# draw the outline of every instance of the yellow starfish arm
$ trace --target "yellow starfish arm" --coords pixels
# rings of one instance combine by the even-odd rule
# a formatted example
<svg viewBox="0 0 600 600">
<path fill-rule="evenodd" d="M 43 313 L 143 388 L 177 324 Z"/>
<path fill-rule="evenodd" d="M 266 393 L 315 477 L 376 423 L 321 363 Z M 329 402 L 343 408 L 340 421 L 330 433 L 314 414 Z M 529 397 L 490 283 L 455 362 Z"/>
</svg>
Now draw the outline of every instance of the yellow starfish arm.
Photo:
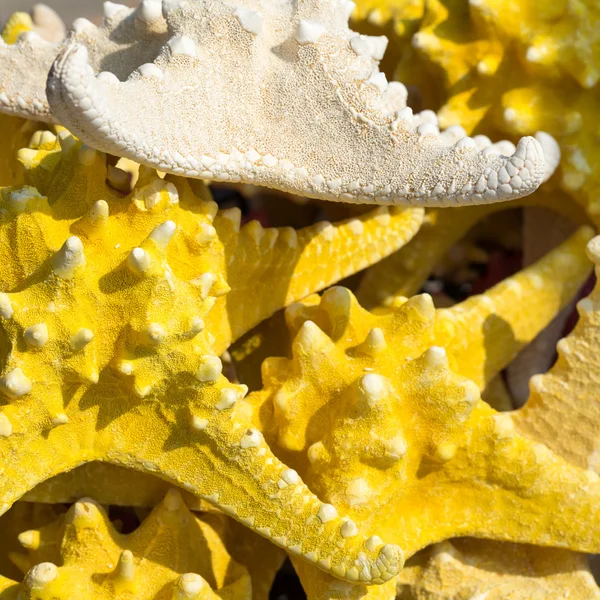
<svg viewBox="0 0 600 600">
<path fill-rule="evenodd" d="M 19 590 L 19 586 L 12 580 L 0 575 L 0 600 L 18 600 Z"/>
<path fill-rule="evenodd" d="M 600 472 L 600 438 L 598 424 L 600 420 L 600 404 L 598 400 L 598 376 L 599 368 L 594 353 L 600 342 L 600 287 L 598 283 L 589 296 L 578 303 L 579 320 L 573 332 L 557 344 L 558 360 L 547 374 L 533 376 L 530 381 L 530 396 L 525 406 L 512 415 L 518 430 L 531 437 L 541 441 L 575 465 Z M 596 237 L 589 245 L 589 256 L 596 266 L 596 276 L 600 275 L 600 238 Z"/>
<path fill-rule="evenodd" d="M 586 244 L 593 236 L 593 229 L 584 226 L 573 236 L 533 265 L 506 279 L 483 294 L 471 297 L 453 308 L 437 310 L 436 339 L 438 344 L 445 347 L 454 360 L 454 367 L 459 373 L 475 382 L 481 389 L 511 361 L 523 347 L 535 337 L 575 295 L 590 273 L 590 266 L 585 253 Z"/>
<path fill-rule="evenodd" d="M 574 600 L 599 600 L 600 592 L 589 569 L 585 557 L 569 551 L 465 538 L 437 544 L 427 551 L 417 565 L 403 570 L 398 579 L 399 600 L 429 600 L 432 596 L 439 600 L 470 600 L 479 596 L 489 600 L 556 600 L 567 597 Z"/>
<path fill-rule="evenodd" d="M 21 34 L 29 31 L 33 31 L 34 27 L 34 24 L 30 15 L 24 12 L 14 12 L 9 18 L 4 25 L 1 35 L 2 40 L 7 44 L 14 44 L 20 36 Z"/>
<path fill-rule="evenodd" d="M 360 308 L 349 291 L 337 287 L 324 294 L 319 305 L 294 306 L 287 310 L 290 328 L 297 331 L 291 357 L 267 360 L 262 370 L 266 389 L 249 397 L 272 448 L 301 474 L 319 496 L 343 508 L 345 513 L 375 533 L 385 533 L 409 555 L 434 542 L 461 535 L 568 547 L 586 552 L 600 546 L 599 510 L 600 482 L 597 476 L 568 464 L 541 444 L 516 435 L 510 416 L 497 413 L 479 399 L 477 385 L 451 372 L 445 350 L 435 345 L 436 315 L 429 297 L 416 297 L 384 314 L 373 315 Z M 306 585 L 317 597 L 331 597 L 332 579 L 302 566 Z M 362 576 L 358 568 L 347 574 L 358 582 Z M 345 532 L 353 531 L 354 523 L 348 522 Z"/>
<path fill-rule="evenodd" d="M 432 209 L 426 213 L 423 224 L 418 234 L 402 249 L 381 261 L 369 269 L 362 280 L 356 296 L 364 307 L 371 308 L 384 304 L 396 296 L 410 296 L 417 293 L 431 273 L 433 268 L 448 251 L 450 247 L 464 236 L 478 220 L 491 211 L 487 206 L 463 207 L 450 210 Z"/>
<path fill-rule="evenodd" d="M 20 589 L 20 598 L 42 600 L 69 600 L 75 597 L 103 600 L 133 598 L 137 600 L 156 600 L 176 598 L 243 600 L 251 598 L 251 583 L 247 570 L 232 559 L 223 543 L 222 537 L 225 517 L 218 515 L 194 516 L 187 508 L 176 491 L 170 491 L 163 500 L 133 533 L 125 535 L 117 532 L 102 508 L 94 500 L 84 499 L 74 504 L 66 515 L 44 528 L 24 532 L 18 537 L 29 552 L 30 569 Z"/>
<path fill-rule="evenodd" d="M 0 273 L 6 291 L 1 294 L 0 330 L 4 360 L 0 388 L 6 402 L 1 412 L 0 452 L 7 476 L 0 483 L 0 503 L 4 511 L 38 483 L 87 462 L 102 461 L 133 468 L 168 479 L 225 510 L 278 544 L 342 578 L 355 560 L 362 560 L 374 583 L 389 580 L 403 564 L 398 548 L 380 543 L 365 548 L 362 537 L 347 540 L 339 533 L 343 522 L 298 480 L 297 485 L 285 481 L 289 470 L 271 455 L 266 445 L 256 443 L 251 412 L 242 399 L 247 389 L 226 382 L 218 355 L 232 342 L 220 316 L 226 308 L 229 263 L 241 236 L 236 211 L 219 211 L 204 187 L 176 178 L 163 179 L 142 168 L 132 191 L 125 195 L 105 182 L 119 180 L 119 173 L 106 168 L 105 156 L 84 146 L 66 132 L 47 142 L 51 148 L 33 148 L 20 153 L 30 185 L 1 191 L 5 209 L 0 229 Z"/>
<path fill-rule="evenodd" d="M 111 413 L 101 406 L 96 420 L 91 409 L 80 415 L 71 415 L 68 409 L 60 424 L 45 436 L 39 435 L 39 429 L 27 437 L 17 427 L 7 430 L 9 422 L 22 423 L 26 416 L 19 414 L 19 407 L 30 412 L 30 403 L 12 404 L 3 411 L 3 437 L 0 449 L 5 474 L 0 489 L 5 511 L 9 504 L 44 479 L 90 460 L 103 460 L 163 477 L 217 506 L 226 513 L 288 550 L 341 577 L 360 555 L 366 567 L 378 568 L 373 582 L 388 580 L 396 574 L 402 563 L 397 548 L 379 543 L 372 547 L 360 535 L 348 541 L 339 533 L 344 522 L 330 505 L 325 505 L 314 496 L 295 474 L 272 455 L 258 431 L 252 427 L 250 406 L 240 399 L 240 390 L 229 386 L 210 388 L 195 401 L 191 388 L 186 395 L 189 408 L 180 408 L 180 416 L 168 417 L 176 420 L 178 435 L 173 439 L 163 414 L 146 403 L 139 404 L 134 413 Z M 82 398 L 72 398 L 73 403 L 81 402 Z M 99 432 L 97 423 L 106 423 Z M 36 415 L 28 414 L 29 423 Z"/>
<path fill-rule="evenodd" d="M 255 221 L 244 226 L 228 272 L 231 290 L 227 298 L 227 318 L 231 325 L 230 339 L 236 340 L 252 328 L 281 308 L 335 283 L 373 264 L 410 241 L 420 228 L 424 214 L 423 209 L 406 209 L 381 207 L 362 216 L 335 224 L 324 222 L 295 231 L 291 228 L 265 229 Z M 315 270 L 316 260 L 323 266 Z"/>
<path fill-rule="evenodd" d="M 149 508 L 156 506 L 172 486 L 160 478 L 140 472 L 101 462 L 91 462 L 67 472 L 62 473 L 40 483 L 23 497 L 23 501 L 37 503 L 72 503 L 82 497 L 91 496 L 101 504 Z M 188 507 L 193 510 L 203 510 L 206 506 L 202 501 L 184 490 L 180 490 Z"/>
<path fill-rule="evenodd" d="M 20 563 L 13 560 L 17 552 L 22 550 L 18 537 L 23 531 L 44 526 L 56 520 L 65 510 L 62 506 L 49 504 L 38 504 L 27 502 L 18 502 L 6 513 L 0 517 L 0 530 L 2 534 L 0 541 L 0 573 L 12 579 L 19 579 L 25 571 L 20 570 Z"/>
</svg>

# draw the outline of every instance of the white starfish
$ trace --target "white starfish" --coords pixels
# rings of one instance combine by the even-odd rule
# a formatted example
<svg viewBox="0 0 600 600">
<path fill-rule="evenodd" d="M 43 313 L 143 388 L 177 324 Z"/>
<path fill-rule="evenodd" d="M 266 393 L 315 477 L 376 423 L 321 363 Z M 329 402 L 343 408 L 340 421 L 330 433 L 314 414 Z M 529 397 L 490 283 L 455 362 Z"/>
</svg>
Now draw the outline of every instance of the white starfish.
<svg viewBox="0 0 600 600">
<path fill-rule="evenodd" d="M 107 69 L 114 74 L 95 74 L 98 62 L 94 47 L 73 35 L 57 57 L 50 74 L 46 93 L 55 116 L 91 146 L 166 171 L 194 178 L 248 182 L 317 198 L 352 202 L 414 204 L 433 206 L 495 202 L 524 196 L 534 191 L 544 179 L 545 166 L 542 148 L 534 138 L 522 138 L 511 156 L 504 156 L 496 145 L 480 150 L 476 141 L 456 131 L 440 134 L 434 113 L 427 111 L 415 116 L 407 106 L 404 85 L 388 82 L 377 67 L 388 41 L 383 37 L 362 36 L 348 29 L 348 19 L 354 4 L 345 0 L 238 0 L 235 7 L 220 0 L 162 1 L 169 40 L 156 52 L 154 36 L 144 59 L 141 46 L 134 61 L 126 60 L 124 66 L 136 65 L 129 75 L 122 68 L 115 78 L 116 62 Z"/>
<path fill-rule="evenodd" d="M 60 32 L 56 22 L 55 13 L 46 7 L 38 5 L 32 13 L 33 23 L 40 23 L 36 30 L 23 33 L 15 44 L 7 44 L 0 39 L 0 112 L 46 122 L 55 122 L 46 98 L 45 87 L 48 72 L 59 51 L 64 45 L 77 41 L 86 45 L 89 50 L 89 58 L 94 67 L 111 73 L 110 78 L 126 77 L 134 69 L 141 65 L 147 55 L 155 55 L 167 40 L 166 22 L 162 17 L 161 0 L 143 0 L 137 9 L 132 9 L 120 4 L 104 2 L 104 18 L 100 27 L 81 17 L 73 23 L 65 40 L 64 31 Z"/>
</svg>

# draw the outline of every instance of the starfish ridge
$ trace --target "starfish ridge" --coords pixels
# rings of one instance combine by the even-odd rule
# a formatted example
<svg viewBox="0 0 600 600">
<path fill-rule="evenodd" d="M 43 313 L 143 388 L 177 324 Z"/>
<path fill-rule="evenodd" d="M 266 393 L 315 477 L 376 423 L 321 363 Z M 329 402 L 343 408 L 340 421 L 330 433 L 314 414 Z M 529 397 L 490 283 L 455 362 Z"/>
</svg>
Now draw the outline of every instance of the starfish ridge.
<svg viewBox="0 0 600 600">
<path fill-rule="evenodd" d="M 2 190 L 3 209 L 0 236 L 4 292 L 0 297 L 3 365 L 0 386 L 5 402 L 0 412 L 1 506 L 2 512 L 40 482 L 90 461 L 102 461 L 161 476 L 214 504 L 264 536 L 326 569 L 357 560 L 374 569 L 374 582 L 392 577 L 403 561 L 396 547 L 341 537 L 341 520 L 274 456 L 253 424 L 251 406 L 243 399 L 247 388 L 232 384 L 223 376 L 220 355 L 234 339 L 277 309 L 371 263 L 412 237 L 421 223 L 423 209 L 376 209 L 373 213 L 335 225 L 324 222 L 297 232 L 291 229 L 264 229 L 254 221 L 240 228 L 240 210 L 219 211 L 204 186 L 176 178 L 164 180 L 148 169 L 141 169 L 134 189 L 127 196 L 109 187 L 105 180 L 123 184 L 123 172 L 105 165 L 105 157 L 63 131 L 58 140 L 46 132 L 38 147 L 21 150 L 19 157 L 28 167 L 26 186 Z M 316 271 L 313 267 L 316 256 L 332 266 Z"/>
<path fill-rule="evenodd" d="M 406 103 L 407 91 L 400 82 L 388 82 L 378 66 L 387 46 L 387 38 L 363 36 L 347 27 L 354 3 L 346 0 L 272 2 L 263 0 L 239 0 L 235 6 L 219 0 L 164 1 L 162 7 L 168 38 L 159 50 L 153 42 L 139 52 L 129 74 L 117 77 L 110 67 L 98 74 L 97 43 L 75 35 L 66 40 L 50 71 L 46 93 L 54 116 L 93 147 L 165 171 L 194 178 L 247 182 L 328 200 L 382 204 L 450 205 L 497 202 L 527 196 L 544 181 L 545 161 L 541 145 L 531 137 L 523 138 L 507 156 L 499 147 L 480 149 L 472 138 L 439 131 L 434 114 L 430 110 L 414 115 Z"/>
<path fill-rule="evenodd" d="M 430 296 L 418 296 L 388 310 L 370 313 L 361 308 L 348 290 L 336 287 L 326 292 L 318 303 L 311 299 L 287 309 L 289 326 L 295 336 L 291 359 L 268 359 L 263 366 L 265 389 L 248 397 L 256 405 L 264 435 L 281 458 L 296 469 L 319 495 L 340 507 L 374 534 L 385 535 L 400 545 L 408 557 L 432 542 L 463 535 L 567 547 L 593 553 L 600 545 L 597 523 L 600 481 L 596 475 L 568 464 L 542 444 L 517 434 L 510 416 L 498 413 L 480 399 L 479 390 L 510 362 L 523 339 L 531 339 L 552 317 L 551 311 L 538 318 L 530 311 L 533 324 L 523 317 L 524 299 L 561 308 L 590 270 L 583 250 L 592 233 L 585 227 L 570 240 L 529 269 L 454 308 L 435 311 Z M 370 591 L 361 585 L 347 587 L 295 560 L 302 581 L 311 597 L 362 597 Z M 358 584 L 366 577 L 358 563 L 344 576 Z M 352 520 L 344 525 L 347 535 L 357 530 Z M 390 581 L 387 597 L 394 598 L 394 587 Z M 375 598 L 385 590 L 374 589 Z M 512 342 L 505 334 L 514 331 Z"/>
<path fill-rule="evenodd" d="M 138 600 L 186 599 L 195 600 L 249 600 L 253 597 L 249 571 L 231 556 L 224 542 L 228 519 L 222 515 L 211 514 L 195 515 L 188 510 L 177 491 L 172 489 L 136 530 L 129 534 L 119 534 L 102 507 L 88 497 L 73 504 L 68 512 L 42 528 L 23 531 L 18 539 L 30 554 L 13 554 L 13 559 L 28 573 L 22 583 L 0 578 L 0 599 L 5 600 L 69 600 L 76 597 L 88 600 L 123 600 L 131 598 Z"/>
</svg>

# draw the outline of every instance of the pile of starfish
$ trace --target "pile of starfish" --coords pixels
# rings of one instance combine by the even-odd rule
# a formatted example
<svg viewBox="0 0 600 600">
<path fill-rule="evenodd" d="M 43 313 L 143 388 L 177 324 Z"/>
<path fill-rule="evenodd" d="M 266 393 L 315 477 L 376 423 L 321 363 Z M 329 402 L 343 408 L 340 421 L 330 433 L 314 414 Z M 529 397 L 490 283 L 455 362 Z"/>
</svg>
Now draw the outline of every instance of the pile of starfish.
<svg viewBox="0 0 600 600">
<path fill-rule="evenodd" d="M 587 554 L 600 553 L 600 291 L 593 274 L 600 276 L 598 113 L 600 58 L 599 10 L 591 0 L 235 0 L 143 0 L 135 8 L 105 1 L 101 23 L 79 18 L 69 27 L 45 4 L 11 16 L 2 29 L 0 48 L 0 600 L 265 600 L 270 597 L 393 600 L 495 600 L 600 599 Z"/>
</svg>

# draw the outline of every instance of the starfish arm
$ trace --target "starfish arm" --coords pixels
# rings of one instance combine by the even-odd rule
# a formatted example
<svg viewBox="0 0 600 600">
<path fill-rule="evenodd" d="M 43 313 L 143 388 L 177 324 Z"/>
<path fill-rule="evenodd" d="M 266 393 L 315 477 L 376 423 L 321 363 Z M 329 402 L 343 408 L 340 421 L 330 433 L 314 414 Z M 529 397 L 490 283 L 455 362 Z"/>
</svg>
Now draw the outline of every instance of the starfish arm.
<svg viewBox="0 0 600 600">
<path fill-rule="evenodd" d="M 23 497 L 24 501 L 32 503 L 59 504 L 71 504 L 83 497 L 92 497 L 102 504 L 108 505 L 150 508 L 156 506 L 172 486 L 160 478 L 144 473 L 102 462 L 90 462 L 70 471 L 61 473 L 40 483 Z M 203 510 L 206 506 L 202 501 L 187 492 L 182 491 L 186 504 L 193 510 Z"/>
<path fill-rule="evenodd" d="M 14 44 L 8 44 L 0 39 L 0 112 L 44 122 L 54 122 L 43 88 L 40 83 L 44 81 L 56 55 L 56 44 L 47 41 L 33 31 L 29 31 L 22 34 Z M 26 78 L 18 75 L 22 73 L 27 73 Z"/>
<path fill-rule="evenodd" d="M 18 586 L 23 600 L 68 600 L 76 596 L 90 600 L 134 597 L 138 600 L 157 600 L 161 598 L 181 598 L 215 600 L 249 600 L 253 595 L 247 569 L 234 561 L 223 543 L 223 528 L 226 523 L 226 516 L 213 514 L 196 516 L 189 511 L 177 490 L 170 490 L 164 498 L 131 534 L 118 533 L 104 509 L 95 501 L 88 498 L 76 502 L 67 513 L 46 526 L 22 533 L 19 538 L 28 551 L 30 567 L 24 582 Z"/>
<path fill-rule="evenodd" d="M 44 5 L 36 5 L 32 11 L 32 17 L 22 12 L 8 22 L 3 33 L 4 42 L 0 39 L 0 112 L 54 124 L 56 119 L 49 107 L 45 89 L 48 73 L 61 47 L 66 34 L 64 25 L 56 13 Z M 69 30 L 69 41 L 79 40 L 90 48 L 90 59 L 95 66 L 102 68 L 105 76 L 114 80 L 127 75 L 142 64 L 146 55 L 155 55 L 166 40 L 166 23 L 162 16 L 159 4 L 153 0 L 145 0 L 135 9 L 109 2 L 105 4 L 102 24 L 98 27 L 86 19 L 77 19 Z"/>
<path fill-rule="evenodd" d="M 530 600 L 534 598 L 560 598 L 566 596 L 575 600 L 599 600 L 600 592 L 584 556 L 569 551 L 531 546 L 466 538 L 436 544 L 425 552 L 425 556 L 412 568 L 403 570 L 398 579 L 398 590 L 402 599 L 406 593 L 413 600 L 426 600 L 433 596 L 439 600 L 460 600 L 480 596 L 494 600 L 509 598 L 513 600 Z"/>
<path fill-rule="evenodd" d="M 381 543 L 371 544 L 360 534 L 347 538 L 341 533 L 344 520 L 331 505 L 322 503 L 302 481 L 296 472 L 288 468 L 274 456 L 257 429 L 252 426 L 252 407 L 241 398 L 237 388 L 217 384 L 206 389 L 199 398 L 190 397 L 189 410 L 183 410 L 176 438 L 171 440 L 161 415 L 151 408 L 141 407 L 126 419 L 113 421 L 109 438 L 123 440 L 121 446 L 107 445 L 105 460 L 160 476 L 213 504 L 227 514 L 276 544 L 340 578 L 345 578 L 347 571 L 358 561 L 362 561 L 372 583 L 381 583 L 395 576 L 403 563 L 401 551 L 398 547 Z"/>
<path fill-rule="evenodd" d="M 41 403 L 27 401 L 14 403 L 2 407 L 0 414 L 0 462 L 4 472 L 0 480 L 0 512 L 5 513 L 14 501 L 18 500 L 39 483 L 62 472 L 71 470 L 87 460 L 94 459 L 94 450 L 90 443 L 94 435 L 94 420 L 87 415 L 78 415 L 77 422 L 69 421 L 64 413 L 48 414 L 47 408 Z"/>
<path fill-rule="evenodd" d="M 490 212 L 490 206 L 456 208 L 451 211 L 439 209 L 434 209 L 427 212 L 420 230 L 408 244 L 397 252 L 379 262 L 368 270 L 362 280 L 357 293 L 357 297 L 362 305 L 368 308 L 376 307 L 397 296 L 409 297 L 418 292 L 431 273 L 434 267 L 453 245 L 465 235 L 477 221 Z"/>
<path fill-rule="evenodd" d="M 127 81 L 97 81 L 85 45 L 73 43 L 62 49 L 50 73 L 47 90 L 52 109 L 61 121 L 92 146 L 162 170 L 197 178 L 248 182 L 313 197 L 338 201 L 389 204 L 445 205 L 489 203 L 518 198 L 532 193 L 544 180 L 546 167 L 541 144 L 532 137 L 523 138 L 510 156 L 504 156 L 497 147 L 480 150 L 472 138 L 440 135 L 435 116 L 430 110 L 415 116 L 405 105 L 405 94 L 397 94 L 398 82 L 389 84 L 378 68 L 386 40 L 355 35 L 347 26 L 347 16 L 329 4 L 284 2 L 274 8 L 271 3 L 259 2 L 258 11 L 214 2 L 208 12 L 205 4 L 195 1 L 173 8 L 166 16 L 172 36 L 158 54 L 148 54 L 149 67 L 133 72 Z M 267 86 L 268 99 L 260 90 Z M 153 113 L 147 111 L 150 97 Z"/>
<path fill-rule="evenodd" d="M 474 381 L 481 389 L 509 363 L 525 345 L 532 341 L 537 335 L 575 295 L 590 274 L 590 265 L 585 253 L 585 247 L 594 234 L 590 227 L 583 227 L 569 239 L 531 266 L 508 278 L 481 295 L 474 296 L 451 308 L 437 311 L 437 342 L 446 348 L 456 361 L 455 368 L 462 375 Z"/>
<path fill-rule="evenodd" d="M 304 592 L 309 600 L 394 600 L 396 597 L 397 577 L 381 585 L 375 586 L 367 586 L 360 584 L 339 581 L 327 573 L 319 571 L 309 564 L 292 556 L 291 561 L 303 587 Z"/>
<path fill-rule="evenodd" d="M 597 284 L 589 296 L 578 303 L 579 320 L 573 332 L 557 344 L 558 360 L 547 374 L 533 376 L 530 381 L 530 396 L 526 404 L 513 414 L 515 425 L 520 432 L 542 442 L 574 464 L 584 468 L 600 471 L 600 405 L 598 398 L 599 367 L 594 353 L 599 344 L 600 320 L 600 288 Z M 600 238 L 594 238 L 588 247 L 588 253 L 596 266 L 596 276 L 600 275 Z"/>
<path fill-rule="evenodd" d="M 239 240 L 228 275 L 232 291 L 227 295 L 228 317 L 232 327 L 231 339 L 236 340 L 256 325 L 279 310 L 369 266 L 408 242 L 417 232 L 423 220 L 423 209 L 403 209 L 382 207 L 360 217 L 335 224 L 324 222 L 296 231 L 290 228 L 277 230 L 263 228 L 255 221 L 241 228 Z M 323 266 L 315 268 L 317 263 Z"/>
<path fill-rule="evenodd" d="M 399 519 L 394 527 L 399 536 L 404 531 L 417 535 L 406 541 L 408 556 L 434 542 L 453 536 L 470 536 L 566 548 L 583 552 L 596 552 L 600 545 L 600 480 L 596 474 L 570 465 L 543 445 L 517 435 L 509 414 L 498 414 L 480 402 L 472 414 L 468 441 L 458 443 L 456 453 L 442 466 L 423 466 L 421 479 L 412 492 L 396 505 L 395 518 Z M 421 499 L 417 505 L 413 502 L 414 494 Z"/>
</svg>

